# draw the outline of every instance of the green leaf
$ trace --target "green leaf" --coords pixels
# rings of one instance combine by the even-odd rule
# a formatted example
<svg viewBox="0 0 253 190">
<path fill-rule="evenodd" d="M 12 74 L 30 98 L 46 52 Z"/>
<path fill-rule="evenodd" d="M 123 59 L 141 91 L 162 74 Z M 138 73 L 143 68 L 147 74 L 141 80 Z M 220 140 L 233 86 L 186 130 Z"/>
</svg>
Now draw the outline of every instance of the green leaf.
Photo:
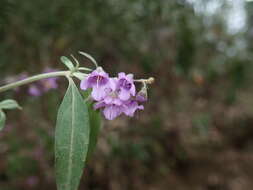
<svg viewBox="0 0 253 190">
<path fill-rule="evenodd" d="M 94 63 L 97 68 L 98 66 L 98 65 L 95 59 L 90 55 L 84 52 L 80 51 L 79 50 L 79 54 L 83 55 L 84 56 Z"/>
<path fill-rule="evenodd" d="M 98 135 L 101 127 L 101 116 L 100 112 L 93 109 L 93 104 L 91 104 L 90 103 L 88 111 L 89 110 L 90 128 L 90 134 L 88 152 L 88 157 L 87 155 L 88 161 L 96 148 Z"/>
<path fill-rule="evenodd" d="M 79 68 L 79 61 L 74 57 L 75 56 L 71 54 L 71 56 L 76 63 L 76 68 Z"/>
<path fill-rule="evenodd" d="M 88 150 L 89 138 L 89 119 L 88 112 L 86 104 L 83 99 L 74 83 L 72 79 L 70 79 L 69 86 L 60 107 L 58 112 L 56 128 L 55 137 L 55 147 L 56 169 L 56 178 L 57 186 L 58 190 L 76 190 L 78 187 L 85 163 L 86 158 Z"/>
<path fill-rule="evenodd" d="M 6 119 L 6 116 L 4 112 L 2 111 L 0 111 L 0 132 L 4 127 Z"/>
<path fill-rule="evenodd" d="M 15 100 L 10 99 L 6 99 L 8 100 L 5 100 L 1 102 L 0 103 L 0 109 L 16 109 L 19 108 L 17 109 L 22 109 Z"/>
<path fill-rule="evenodd" d="M 64 65 L 67 66 L 71 71 L 74 67 L 74 66 L 70 59 L 66 58 L 68 57 L 63 56 L 59 59 L 61 59 L 62 63 L 66 64 Z"/>
<path fill-rule="evenodd" d="M 89 117 L 90 125 L 90 133 L 89 144 L 88 151 L 87 160 L 91 160 L 90 159 L 95 149 L 97 144 L 97 140 L 101 126 L 102 122 L 101 115 L 99 111 L 98 110 L 94 110 L 93 107 L 94 104 L 92 102 L 88 101 L 86 101 L 88 106 Z M 87 100 L 91 93 L 91 89 L 87 89 L 89 90 L 82 91 L 83 96 L 85 100 Z"/>
<path fill-rule="evenodd" d="M 83 80 L 87 75 L 83 73 L 79 72 L 74 72 L 73 75 L 74 76 L 78 79 L 81 80 Z"/>
</svg>

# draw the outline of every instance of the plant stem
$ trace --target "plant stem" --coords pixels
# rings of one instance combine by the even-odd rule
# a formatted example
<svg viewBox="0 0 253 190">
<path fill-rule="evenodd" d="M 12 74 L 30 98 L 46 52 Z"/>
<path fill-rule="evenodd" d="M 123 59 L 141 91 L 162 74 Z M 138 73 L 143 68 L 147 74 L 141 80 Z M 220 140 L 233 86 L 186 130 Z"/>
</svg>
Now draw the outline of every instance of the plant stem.
<svg viewBox="0 0 253 190">
<path fill-rule="evenodd" d="M 43 79 L 54 77 L 62 76 L 66 76 L 66 77 L 71 75 L 71 72 L 69 71 L 60 71 L 56 72 L 52 72 L 48 73 L 40 74 L 30 77 L 26 78 L 26 79 L 11 83 L 0 87 L 0 93 L 8 90 L 13 89 L 17 87 L 31 83 L 35 81 L 37 81 Z"/>
<path fill-rule="evenodd" d="M 151 77 L 147 79 L 135 79 L 134 82 L 140 82 L 148 84 L 150 84 L 154 83 L 155 79 L 152 77 Z"/>
</svg>

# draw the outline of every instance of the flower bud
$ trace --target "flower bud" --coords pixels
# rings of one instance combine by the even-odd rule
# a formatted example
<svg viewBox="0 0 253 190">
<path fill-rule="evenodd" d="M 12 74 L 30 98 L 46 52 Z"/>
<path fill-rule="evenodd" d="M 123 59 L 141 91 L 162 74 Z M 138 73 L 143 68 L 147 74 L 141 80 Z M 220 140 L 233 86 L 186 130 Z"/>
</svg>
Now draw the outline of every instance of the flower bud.
<svg viewBox="0 0 253 190">
<path fill-rule="evenodd" d="M 144 87 L 142 87 L 142 89 L 138 92 L 136 96 L 136 100 L 140 102 L 144 102 L 147 101 L 147 97 L 148 99 L 147 94 L 147 89 L 144 85 Z"/>
</svg>

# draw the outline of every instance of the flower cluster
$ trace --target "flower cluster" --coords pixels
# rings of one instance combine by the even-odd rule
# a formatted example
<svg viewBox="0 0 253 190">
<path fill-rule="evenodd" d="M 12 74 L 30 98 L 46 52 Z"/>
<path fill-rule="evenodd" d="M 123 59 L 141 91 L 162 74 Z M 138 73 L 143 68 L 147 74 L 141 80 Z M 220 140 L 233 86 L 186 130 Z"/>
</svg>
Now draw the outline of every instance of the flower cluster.
<svg viewBox="0 0 253 190">
<path fill-rule="evenodd" d="M 115 119 L 115 118 L 123 113 L 128 116 L 133 116 L 136 110 L 144 110 L 144 106 L 139 104 L 147 100 L 146 86 L 144 86 L 140 92 L 136 93 L 136 88 L 134 83 L 133 74 L 126 74 L 122 72 L 118 74 L 118 77 L 111 77 L 100 67 L 99 67 L 91 73 L 84 79 L 81 82 L 80 88 L 83 90 L 87 90 L 88 88 L 92 88 L 91 97 L 95 101 L 97 102 L 93 105 L 95 109 L 103 109 L 103 113 L 106 119 L 111 120 Z"/>
<path fill-rule="evenodd" d="M 40 96 L 52 89 L 54 89 L 58 88 L 58 84 L 57 82 L 58 78 L 56 77 L 51 78 L 43 79 L 32 84 L 27 87 L 29 88 L 26 89 L 28 94 L 32 96 Z M 21 73 L 21 74 L 14 76 L 9 77 L 5 79 L 6 84 L 7 83 L 11 83 L 14 82 L 28 78 L 28 73 L 24 72 Z M 48 67 L 43 70 L 43 73 L 47 73 L 57 71 Z M 20 87 L 18 87 L 14 90 L 17 92 L 20 92 Z"/>
<path fill-rule="evenodd" d="M 52 77 L 54 78 L 49 78 L 41 80 L 29 86 L 28 93 L 33 96 L 40 96 L 44 93 L 48 92 L 49 90 L 58 88 L 57 80 L 58 78 L 56 77 Z M 50 68 L 46 68 L 43 73 L 47 73 L 55 71 L 57 71 Z"/>
</svg>

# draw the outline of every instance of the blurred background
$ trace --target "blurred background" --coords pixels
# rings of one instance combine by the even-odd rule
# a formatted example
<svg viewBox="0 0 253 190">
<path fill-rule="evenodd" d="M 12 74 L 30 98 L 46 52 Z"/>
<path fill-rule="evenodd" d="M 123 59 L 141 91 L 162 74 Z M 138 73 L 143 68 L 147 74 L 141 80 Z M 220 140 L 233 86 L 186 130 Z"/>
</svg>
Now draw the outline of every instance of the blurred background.
<svg viewBox="0 0 253 190">
<path fill-rule="evenodd" d="M 100 133 L 97 148 L 86 169 L 79 189 L 102 190 L 235 190 L 251 190 L 253 186 L 253 90 L 252 82 L 253 34 L 253 1 L 249 0 L 87 0 L 50 0 L 36 1 L 0 0 L 0 84 L 17 80 L 25 76 L 43 72 L 48 69 L 65 70 L 59 60 L 60 56 L 74 54 L 84 66 L 94 67 L 86 60 L 76 53 L 81 50 L 94 56 L 101 66 L 113 76 L 121 71 L 135 74 L 136 78 L 156 77 L 156 82 L 149 89 L 149 100 L 145 105 L 145 111 L 138 112 L 133 119 L 123 116 L 113 121 L 103 121 L 103 127 Z M 36 86 L 24 87 L 1 94 L 0 98 L 14 98 L 22 105 L 23 111 L 8 111 L 7 127 L 0 133 L 0 190 L 55 190 L 54 167 L 54 132 L 57 110 L 66 88 L 67 80 L 57 80 L 57 89 L 48 90 L 44 93 L 36 93 Z"/>
</svg>

